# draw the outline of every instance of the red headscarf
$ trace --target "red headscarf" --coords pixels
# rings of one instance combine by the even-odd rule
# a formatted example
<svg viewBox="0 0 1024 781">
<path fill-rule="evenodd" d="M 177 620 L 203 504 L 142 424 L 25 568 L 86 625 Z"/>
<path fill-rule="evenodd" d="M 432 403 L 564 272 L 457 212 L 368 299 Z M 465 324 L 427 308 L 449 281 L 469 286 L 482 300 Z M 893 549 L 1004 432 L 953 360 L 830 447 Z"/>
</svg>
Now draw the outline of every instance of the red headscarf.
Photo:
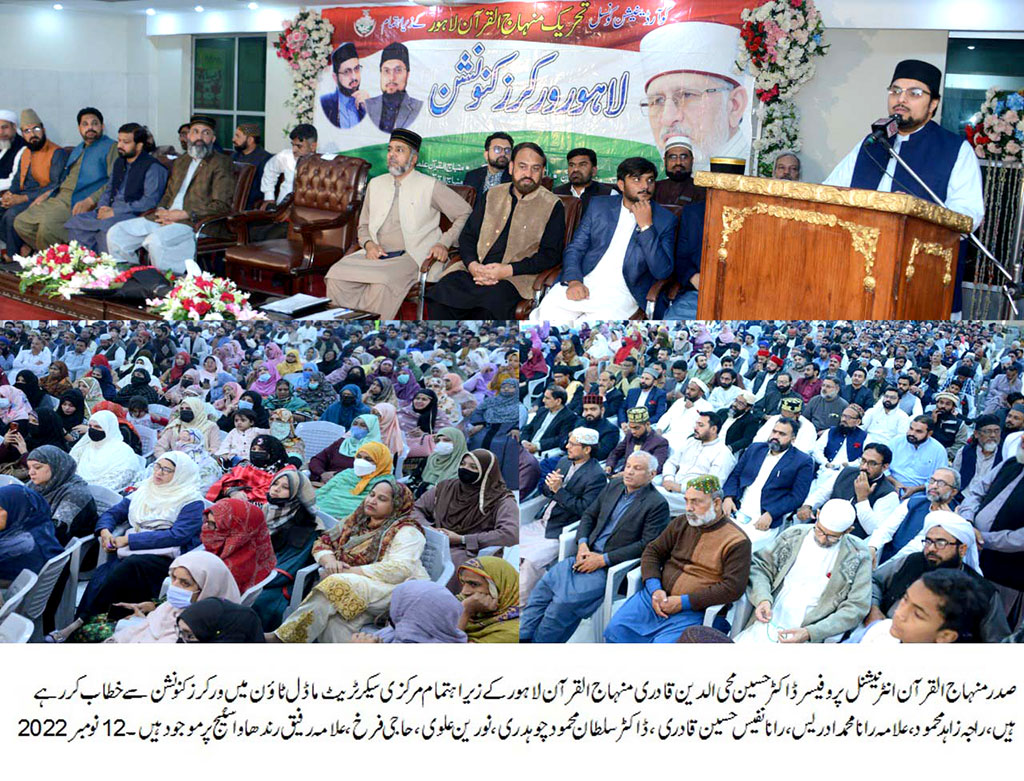
<svg viewBox="0 0 1024 781">
<path fill-rule="evenodd" d="M 171 368 L 170 373 L 170 385 L 176 384 L 184 373 L 186 371 L 192 367 L 191 357 L 189 353 L 185 351 L 179 351 Z M 185 358 L 185 363 L 179 367 L 177 363 L 177 357 L 184 356 Z"/>
<path fill-rule="evenodd" d="M 622 346 L 616 353 L 614 357 L 614 361 L 616 365 L 620 365 L 625 359 L 631 355 L 634 350 L 642 350 L 643 343 L 639 333 L 634 330 L 633 335 L 627 335 L 624 340 Z"/>
<path fill-rule="evenodd" d="M 99 354 L 95 354 L 90 361 L 90 366 L 94 367 L 98 365 L 102 365 L 112 370 L 109 361 L 105 355 Z"/>
<path fill-rule="evenodd" d="M 106 410 L 112 412 L 117 419 L 118 423 L 126 425 L 138 436 L 138 432 L 129 418 L 126 410 L 122 405 L 109 401 L 104 401 L 95 405 L 92 410 L 92 414 L 101 410 Z"/>
<path fill-rule="evenodd" d="M 521 375 L 529 380 L 547 374 L 548 367 L 544 359 L 542 351 L 537 347 L 532 347 L 529 354 L 528 360 L 521 366 L 520 371 Z"/>
<path fill-rule="evenodd" d="M 205 511 L 201 540 L 206 550 L 218 556 L 227 566 L 234 577 L 240 592 L 244 593 L 249 588 L 265 579 L 277 564 L 263 510 L 239 498 L 228 498 L 219 501 Z M 209 521 L 214 523 L 214 528 L 210 528 Z"/>
</svg>

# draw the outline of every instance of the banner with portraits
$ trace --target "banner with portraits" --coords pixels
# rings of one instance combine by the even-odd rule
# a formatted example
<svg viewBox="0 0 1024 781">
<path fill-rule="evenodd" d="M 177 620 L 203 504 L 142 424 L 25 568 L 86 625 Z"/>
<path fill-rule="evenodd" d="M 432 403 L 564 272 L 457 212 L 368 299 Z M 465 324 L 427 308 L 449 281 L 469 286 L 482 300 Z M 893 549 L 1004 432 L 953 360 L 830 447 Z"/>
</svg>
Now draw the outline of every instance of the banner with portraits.
<svg viewBox="0 0 1024 781">
<path fill-rule="evenodd" d="M 332 64 L 319 75 L 314 114 L 322 151 L 336 151 L 369 159 L 373 176 L 383 172 L 387 140 L 393 127 L 406 127 L 423 137 L 419 169 L 446 182 L 461 182 L 464 171 L 484 165 L 484 141 L 491 132 L 506 131 L 516 140 L 539 143 L 548 155 L 548 171 L 558 183 L 566 180 L 565 152 L 577 147 L 589 147 L 598 154 L 597 178 L 614 182 L 616 165 L 625 157 L 644 156 L 660 165 L 666 140 L 683 135 L 692 142 L 696 170 L 706 170 L 711 157 L 750 158 L 754 96 L 751 78 L 735 69 L 741 12 L 750 0 L 692 0 L 684 4 L 661 0 L 637 0 L 627 4 L 579 2 L 506 3 L 450 6 L 376 6 L 323 9 L 335 28 Z"/>
</svg>

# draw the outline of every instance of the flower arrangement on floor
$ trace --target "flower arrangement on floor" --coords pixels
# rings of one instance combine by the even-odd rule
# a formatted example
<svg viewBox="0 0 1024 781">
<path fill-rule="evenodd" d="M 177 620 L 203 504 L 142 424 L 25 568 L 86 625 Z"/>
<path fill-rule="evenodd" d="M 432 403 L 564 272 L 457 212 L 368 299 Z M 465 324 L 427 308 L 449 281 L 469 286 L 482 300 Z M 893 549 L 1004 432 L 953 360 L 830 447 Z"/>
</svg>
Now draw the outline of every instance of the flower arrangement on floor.
<svg viewBox="0 0 1024 781">
<path fill-rule="evenodd" d="M 1007 162 L 1022 162 L 1022 150 L 1024 150 L 1024 90 L 1016 91 L 1002 91 L 990 88 L 978 114 L 974 115 L 965 128 L 967 138 L 974 148 L 975 153 L 979 158 Z"/>
<path fill-rule="evenodd" d="M 239 290 L 231 280 L 214 276 L 208 272 L 199 272 L 198 267 L 190 267 L 188 275 L 178 279 L 176 284 L 164 298 L 146 300 L 146 304 L 155 313 L 167 320 L 181 321 L 188 320 L 198 321 L 203 320 L 248 320 L 259 319 L 264 316 L 252 309 L 249 303 L 249 294 Z"/>
<path fill-rule="evenodd" d="M 799 151 L 799 112 L 792 100 L 803 84 L 812 78 L 816 70 L 813 58 L 826 54 L 830 45 L 823 42 L 825 26 L 813 0 L 769 0 L 755 8 L 745 9 L 742 13 L 741 41 L 736 66 L 741 70 L 748 70 L 755 77 L 755 92 L 759 101 L 757 112 L 761 134 L 753 143 L 760 175 L 770 176 L 774 156 L 782 150 Z"/>
<path fill-rule="evenodd" d="M 332 49 L 333 25 L 321 16 L 319 11 L 302 8 L 295 18 L 283 22 L 283 30 L 274 44 L 278 57 L 285 60 L 292 70 L 293 92 L 284 104 L 293 112 L 296 123 L 313 123 L 317 80 L 322 70 L 329 65 Z M 285 133 L 289 132 L 292 127 L 287 127 Z"/>
<path fill-rule="evenodd" d="M 117 261 L 109 255 L 97 253 L 73 241 L 67 244 L 54 245 L 31 256 L 14 256 L 13 260 L 22 267 L 20 291 L 24 292 L 31 287 L 39 294 L 47 297 L 68 299 L 91 289 L 107 289 L 118 275 Z"/>
</svg>

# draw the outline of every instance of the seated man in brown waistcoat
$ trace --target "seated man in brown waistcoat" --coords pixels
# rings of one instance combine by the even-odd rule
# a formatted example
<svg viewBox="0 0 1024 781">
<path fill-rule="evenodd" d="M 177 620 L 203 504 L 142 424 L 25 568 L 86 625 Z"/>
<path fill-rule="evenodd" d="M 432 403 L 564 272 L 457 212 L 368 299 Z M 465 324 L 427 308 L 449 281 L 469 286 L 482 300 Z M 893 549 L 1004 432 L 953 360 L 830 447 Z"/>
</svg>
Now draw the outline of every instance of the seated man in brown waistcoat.
<svg viewBox="0 0 1024 781">
<path fill-rule="evenodd" d="M 512 182 L 491 187 L 482 200 L 478 201 L 460 236 L 459 248 L 462 265 L 453 265 L 427 294 L 430 319 L 458 320 L 463 319 L 514 319 L 516 306 L 522 298 L 532 298 L 532 284 L 537 274 L 561 263 L 565 229 L 565 212 L 559 197 L 539 186 L 546 167 L 546 158 L 542 149 L 534 143 L 524 141 L 513 149 L 511 166 Z"/>
</svg>

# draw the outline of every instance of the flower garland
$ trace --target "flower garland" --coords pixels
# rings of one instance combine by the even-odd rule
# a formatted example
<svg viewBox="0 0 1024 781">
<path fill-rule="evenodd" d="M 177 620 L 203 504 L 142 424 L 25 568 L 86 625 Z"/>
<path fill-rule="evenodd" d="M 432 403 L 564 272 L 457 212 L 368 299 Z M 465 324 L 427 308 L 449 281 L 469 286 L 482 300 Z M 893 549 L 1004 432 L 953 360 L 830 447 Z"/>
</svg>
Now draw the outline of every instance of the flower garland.
<svg viewBox="0 0 1024 781">
<path fill-rule="evenodd" d="M 813 0 L 768 0 L 758 7 L 746 9 L 742 12 L 741 42 L 736 65 L 740 70 L 749 70 L 755 79 L 755 92 L 759 100 L 758 115 L 761 131 L 753 146 L 758 162 L 758 174 L 770 176 L 775 154 L 783 150 L 798 151 L 800 147 L 799 132 L 800 114 L 792 100 L 803 84 L 812 78 L 816 69 L 812 58 L 826 54 L 831 45 L 822 42 L 825 26 Z"/>
<path fill-rule="evenodd" d="M 263 317 L 248 304 L 249 294 L 241 292 L 233 282 L 227 279 L 215 277 L 207 272 L 191 274 L 180 280 L 165 298 L 146 300 L 147 306 L 167 320 L 182 321 L 189 320 L 196 321 L 251 320 Z"/>
<path fill-rule="evenodd" d="M 322 70 L 329 65 L 332 49 L 333 25 L 322 17 L 319 11 L 302 8 L 295 18 L 282 22 L 283 30 L 274 44 L 278 57 L 286 61 L 292 70 L 293 92 L 284 105 L 292 111 L 296 123 L 313 123 L 317 79 Z M 287 134 L 293 125 L 285 128 Z"/>
<path fill-rule="evenodd" d="M 62 297 L 66 300 L 90 289 L 107 289 L 118 274 L 117 261 L 108 254 L 98 254 L 74 241 L 67 244 L 54 245 L 31 256 L 14 256 L 13 260 L 22 267 L 20 291 L 24 292 L 32 286 L 38 294 L 52 298 Z"/>
<path fill-rule="evenodd" d="M 974 115 L 965 128 L 967 138 L 974 148 L 975 154 L 982 159 L 1000 160 L 1004 162 L 1022 162 L 1022 150 L 1024 150 L 1024 90 L 1016 91 L 1000 91 L 990 87 L 978 114 Z"/>
</svg>

